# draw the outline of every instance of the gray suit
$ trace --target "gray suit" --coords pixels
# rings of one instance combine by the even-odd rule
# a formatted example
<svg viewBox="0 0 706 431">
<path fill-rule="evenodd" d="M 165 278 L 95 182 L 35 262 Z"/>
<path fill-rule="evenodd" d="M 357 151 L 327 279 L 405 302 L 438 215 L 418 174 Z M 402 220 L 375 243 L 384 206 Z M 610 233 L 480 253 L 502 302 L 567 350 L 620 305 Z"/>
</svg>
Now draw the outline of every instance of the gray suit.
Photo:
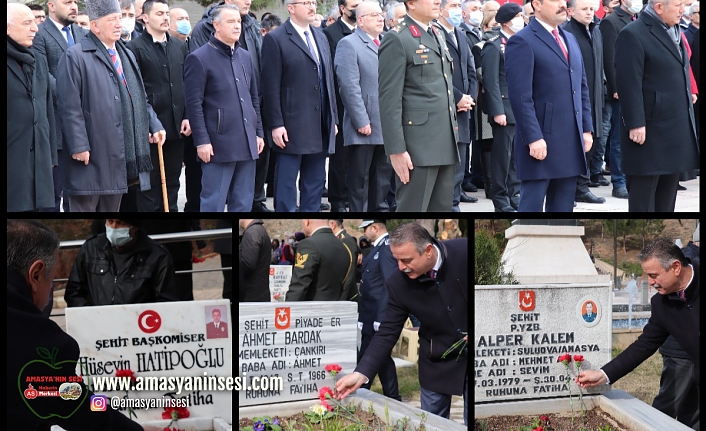
<svg viewBox="0 0 706 431">
<path fill-rule="evenodd" d="M 354 32 L 340 40 L 335 53 L 334 66 L 344 111 L 342 127 L 343 131 L 344 145 L 351 147 L 348 154 L 350 162 L 347 175 L 350 207 L 350 211 L 388 211 L 388 205 L 385 200 L 390 185 L 391 173 L 391 165 L 387 162 L 384 150 L 378 99 L 378 48 L 371 38 L 359 27 Z M 359 133 L 358 129 L 370 124 L 371 134 L 367 136 Z"/>
<path fill-rule="evenodd" d="M 60 131 L 60 113 L 56 106 L 57 99 L 56 84 L 56 74 L 59 61 L 68 47 L 67 41 L 62 33 L 51 20 L 52 19 L 48 18 L 38 26 L 38 31 L 33 41 L 32 48 L 38 53 L 46 58 L 50 75 L 49 79 L 54 100 L 56 122 L 58 134 L 57 149 L 61 151 L 63 140 Z M 75 43 L 77 43 L 89 32 L 75 24 L 70 25 Z"/>
</svg>

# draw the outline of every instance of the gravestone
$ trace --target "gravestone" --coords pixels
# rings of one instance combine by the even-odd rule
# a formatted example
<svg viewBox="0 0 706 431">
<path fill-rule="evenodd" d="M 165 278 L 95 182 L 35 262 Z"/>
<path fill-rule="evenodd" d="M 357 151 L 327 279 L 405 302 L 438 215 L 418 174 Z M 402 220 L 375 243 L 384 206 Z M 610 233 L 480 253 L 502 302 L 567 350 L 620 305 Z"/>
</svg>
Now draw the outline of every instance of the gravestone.
<svg viewBox="0 0 706 431">
<path fill-rule="evenodd" d="M 126 390 L 110 391 L 100 389 L 95 377 L 114 377 L 117 369 L 130 369 L 140 378 L 155 377 L 159 385 L 155 390 L 127 390 L 127 398 L 168 398 L 186 400 L 191 417 L 221 417 L 230 424 L 232 420 L 232 391 L 218 386 L 226 383 L 228 377 L 232 378 L 232 330 L 229 300 L 210 300 L 205 301 L 170 302 L 71 308 L 66 309 L 66 331 L 78 342 L 80 349 L 79 365 L 76 373 L 85 375 L 80 367 L 88 371 L 95 394 L 105 395 L 109 400 L 113 397 L 126 397 Z M 145 409 L 133 408 L 138 417 L 134 420 L 142 423 L 162 419 L 163 408 L 153 408 Z M 212 318 L 214 308 L 220 310 L 221 320 L 216 330 Z M 179 377 L 192 377 L 189 389 L 186 381 L 182 380 L 183 387 L 178 387 Z"/>
<path fill-rule="evenodd" d="M 269 272 L 269 285 L 272 301 L 283 302 L 287 291 L 288 291 L 292 276 L 292 265 L 271 265 Z M 277 298 L 274 298 L 277 294 L 281 295 Z"/>
<path fill-rule="evenodd" d="M 572 377 L 567 379 L 564 365 L 557 362 L 559 355 L 567 354 L 584 356 L 583 369 L 596 369 L 611 360 L 611 300 L 610 283 L 600 284 L 547 284 L 500 286 L 475 286 L 475 334 L 474 343 L 475 403 L 517 399 L 534 399 L 569 395 L 569 390 L 576 396 L 578 390 L 576 384 L 568 381 L 576 375 L 576 367 L 571 364 Z M 609 388 L 604 385 L 583 392 L 596 394 Z"/>
<path fill-rule="evenodd" d="M 239 390 L 239 406 L 246 406 L 277 403 L 288 401 L 318 399 L 320 389 L 325 386 L 333 388 L 334 380 L 324 369 L 326 365 L 336 364 L 342 367 L 342 374 L 351 374 L 356 366 L 357 303 L 349 302 L 312 301 L 306 302 L 262 303 L 239 303 L 239 332 L 238 344 L 239 372 L 248 388 Z M 257 389 L 253 387 L 253 377 L 276 377 L 283 386 L 277 387 L 261 380 L 257 381 L 258 388 L 266 383 L 267 388 Z"/>
</svg>

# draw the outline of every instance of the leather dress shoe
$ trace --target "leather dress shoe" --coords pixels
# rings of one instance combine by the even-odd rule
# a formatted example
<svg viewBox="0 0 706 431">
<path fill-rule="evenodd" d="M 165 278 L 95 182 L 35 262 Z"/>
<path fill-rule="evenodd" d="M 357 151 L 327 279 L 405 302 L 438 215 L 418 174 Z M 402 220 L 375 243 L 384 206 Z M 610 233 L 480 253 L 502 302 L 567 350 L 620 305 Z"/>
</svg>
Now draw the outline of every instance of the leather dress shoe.
<svg viewBox="0 0 706 431">
<path fill-rule="evenodd" d="M 476 185 L 469 181 L 462 183 L 461 187 L 463 191 L 470 193 L 476 192 L 478 191 L 478 187 L 477 189 Z"/>
<path fill-rule="evenodd" d="M 347 209 L 343 206 L 335 206 L 337 207 L 332 207 L 334 208 L 330 211 L 333 212 L 348 212 Z"/>
<path fill-rule="evenodd" d="M 325 187 L 322 192 L 322 197 L 328 197 L 328 189 Z"/>
<path fill-rule="evenodd" d="M 601 175 L 599 175 L 598 178 L 598 182 L 600 186 L 608 186 L 611 184 L 610 181 Z"/>
<path fill-rule="evenodd" d="M 628 199 L 629 197 L 627 189 L 625 187 L 622 187 L 618 188 L 614 188 L 612 191 L 612 196 L 615 197 L 623 199 Z"/>
<path fill-rule="evenodd" d="M 474 203 L 478 201 L 478 199 L 474 197 L 469 196 L 463 191 L 461 191 L 460 196 L 460 201 L 466 203 Z"/>
<path fill-rule="evenodd" d="M 266 213 L 273 212 L 275 212 L 274 211 L 268 208 L 264 202 L 259 202 L 252 205 L 252 212 Z"/>
<path fill-rule="evenodd" d="M 586 192 L 581 194 L 577 194 L 575 197 L 575 202 L 594 203 L 594 204 L 603 203 L 605 202 L 605 198 L 595 196 L 592 192 L 588 191 Z"/>
<path fill-rule="evenodd" d="M 680 191 L 686 190 L 688 189 L 684 186 L 680 184 L 678 184 L 677 190 Z"/>
<path fill-rule="evenodd" d="M 321 211 L 330 210 L 331 208 L 329 204 L 325 203 L 321 203 L 320 208 Z"/>
<path fill-rule="evenodd" d="M 597 182 L 593 181 L 593 179 L 591 179 L 586 185 L 591 188 L 596 188 L 600 186 L 601 185 Z"/>
<path fill-rule="evenodd" d="M 507 207 L 499 208 L 501 209 L 495 208 L 495 212 L 516 212 L 518 211 L 511 206 L 505 206 Z"/>
</svg>

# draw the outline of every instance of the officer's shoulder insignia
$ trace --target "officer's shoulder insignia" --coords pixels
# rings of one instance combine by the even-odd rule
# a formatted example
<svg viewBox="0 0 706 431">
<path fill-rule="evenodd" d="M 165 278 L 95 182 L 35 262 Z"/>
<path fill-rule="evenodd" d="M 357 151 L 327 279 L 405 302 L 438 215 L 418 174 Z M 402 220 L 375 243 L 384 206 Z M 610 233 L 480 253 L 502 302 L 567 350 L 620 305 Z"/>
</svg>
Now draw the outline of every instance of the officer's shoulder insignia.
<svg viewBox="0 0 706 431">
<path fill-rule="evenodd" d="M 304 254 L 296 253 L 296 262 L 295 267 L 303 269 L 306 262 L 308 258 L 308 254 Z"/>
<path fill-rule="evenodd" d="M 395 27 L 392 30 L 398 33 L 399 33 L 399 32 L 401 28 L 399 25 Z"/>
<path fill-rule="evenodd" d="M 414 37 L 421 37 L 421 34 L 418 28 L 414 25 L 410 25 L 408 28 L 410 29 L 410 31 Z"/>
</svg>

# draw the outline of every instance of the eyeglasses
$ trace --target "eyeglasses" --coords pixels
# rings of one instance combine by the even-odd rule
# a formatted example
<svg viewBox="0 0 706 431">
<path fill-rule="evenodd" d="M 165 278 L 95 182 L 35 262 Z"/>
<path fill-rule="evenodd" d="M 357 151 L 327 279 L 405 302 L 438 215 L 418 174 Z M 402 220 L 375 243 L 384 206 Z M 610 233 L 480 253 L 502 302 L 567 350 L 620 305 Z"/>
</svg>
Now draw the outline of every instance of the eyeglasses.
<svg viewBox="0 0 706 431">
<path fill-rule="evenodd" d="M 360 17 L 374 16 L 372 17 L 374 17 L 378 19 L 383 19 L 385 18 L 385 14 L 381 13 L 368 13 L 370 14 L 360 15 Z"/>
<path fill-rule="evenodd" d="M 305 2 L 292 2 L 289 4 L 300 4 L 305 6 L 306 7 L 316 7 L 317 3 L 314 1 L 307 1 Z"/>
</svg>

